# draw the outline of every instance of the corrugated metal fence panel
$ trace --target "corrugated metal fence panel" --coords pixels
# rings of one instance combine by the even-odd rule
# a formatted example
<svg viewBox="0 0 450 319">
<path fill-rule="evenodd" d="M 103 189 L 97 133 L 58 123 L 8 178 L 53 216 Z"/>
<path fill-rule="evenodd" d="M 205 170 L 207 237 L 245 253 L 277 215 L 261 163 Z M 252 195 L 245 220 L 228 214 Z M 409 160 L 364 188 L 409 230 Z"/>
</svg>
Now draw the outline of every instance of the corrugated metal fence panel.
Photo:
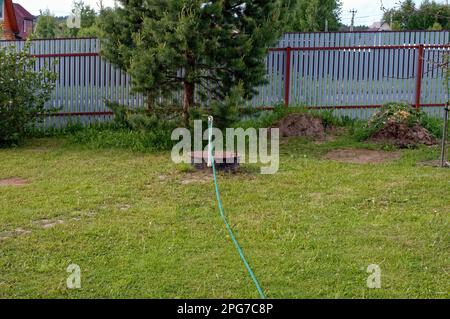
<svg viewBox="0 0 450 319">
<path fill-rule="evenodd" d="M 272 106 L 283 102 L 286 66 L 286 48 L 294 48 L 291 52 L 291 71 L 289 94 L 289 105 L 304 105 L 310 107 L 336 108 L 336 113 L 359 118 L 369 118 L 379 105 L 394 101 L 414 104 L 416 95 L 417 63 L 418 58 L 417 45 L 447 45 L 449 41 L 450 31 L 418 31 L 416 32 L 363 32 L 351 33 L 347 32 L 311 33 L 287 33 L 279 42 L 275 50 L 269 51 L 267 73 L 268 84 L 257 89 L 259 93 L 252 101 L 251 106 L 263 107 Z M 438 56 L 437 52 L 444 53 L 449 48 L 425 48 L 424 67 L 420 102 L 424 105 L 423 109 L 431 115 L 439 116 L 443 105 L 448 99 L 442 70 L 435 61 L 431 67 L 430 61 Z M 371 46 L 376 48 L 365 49 L 360 46 Z M 350 49 L 338 49 L 343 47 L 353 47 Z M 318 48 L 317 50 L 307 50 L 307 48 Z M 302 50 L 293 50 L 296 48 L 306 48 Z M 274 61 L 283 61 L 279 65 Z M 434 69 L 427 73 L 428 68 Z"/>
<path fill-rule="evenodd" d="M 450 48 L 446 47 L 447 48 L 425 48 L 424 53 L 423 74 L 421 90 L 421 104 L 430 106 L 423 109 L 432 116 L 436 116 L 443 117 L 443 108 L 434 106 L 435 105 L 445 103 L 448 99 L 448 92 L 450 88 L 446 87 L 450 84 L 445 81 L 445 75 L 442 67 L 441 66 L 446 63 L 445 58 L 450 52 Z"/>
<path fill-rule="evenodd" d="M 390 101 L 401 101 L 413 104 L 415 95 L 415 48 L 406 48 L 404 49 L 364 49 L 342 50 L 298 51 L 292 51 L 292 63 L 291 68 L 292 78 L 290 96 L 290 105 L 302 105 L 314 107 L 336 107 L 341 108 L 355 106 L 362 107 L 383 104 Z"/>
<path fill-rule="evenodd" d="M 450 31 L 417 31 L 419 32 L 289 33 L 283 36 L 278 45 L 278 49 L 271 50 L 265 59 L 267 71 L 267 84 L 257 88 L 257 93 L 248 105 L 255 107 L 264 107 L 273 106 L 285 102 L 286 83 L 290 82 L 288 90 L 290 105 L 305 105 L 311 107 L 322 107 L 335 108 L 339 114 L 366 119 L 374 112 L 374 107 L 391 101 L 402 101 L 414 104 L 417 72 L 417 44 L 444 45 L 449 43 Z M 84 123 L 111 118 L 105 103 L 106 100 L 134 107 L 144 107 L 144 96 L 131 93 L 131 80 L 128 75 L 99 56 L 100 44 L 98 39 L 84 39 L 67 39 L 35 40 L 30 43 L 30 53 L 37 56 L 35 69 L 48 65 L 58 73 L 58 79 L 48 107 L 59 107 L 61 115 L 46 118 L 46 124 L 59 125 L 76 121 Z M 447 99 L 447 92 L 444 86 L 442 70 L 438 66 L 442 61 L 443 52 L 448 52 L 449 48 L 425 48 L 424 53 L 423 78 L 421 90 L 421 103 L 427 105 L 426 109 L 430 114 L 439 115 L 442 108 L 433 106 L 445 103 Z M 292 47 L 290 62 L 290 73 L 289 82 L 286 76 L 287 62 L 286 47 Z M 170 100 L 180 102 L 182 97 L 181 93 L 177 91 Z M 25 42 L 15 41 L 18 50 L 24 48 Z M 0 41 L 0 48 L 12 44 L 8 41 Z M 371 46 L 377 48 L 358 48 L 362 46 Z M 203 105 L 210 99 L 206 96 Z"/>
<path fill-rule="evenodd" d="M 359 32 L 328 32 L 306 33 L 286 33 L 275 47 L 279 48 L 294 47 L 314 47 L 318 41 L 324 47 L 349 46 L 355 45 L 358 46 L 371 46 L 394 45 L 438 44 L 446 44 L 450 42 L 450 30 L 442 31 L 410 31 L 388 32 L 384 31 L 380 32 L 375 31 Z"/>
<path fill-rule="evenodd" d="M 35 69 L 38 70 L 44 66 L 49 67 L 58 74 L 55 91 L 53 91 L 51 100 L 47 104 L 47 108 L 59 108 L 58 115 L 45 118 L 45 125 L 60 126 L 71 122 L 90 123 L 111 118 L 110 111 L 106 105 L 106 101 L 116 102 L 136 108 L 145 106 L 143 96 L 131 92 L 131 80 L 126 73 L 103 59 L 98 54 L 101 45 L 97 39 L 84 38 L 82 39 L 65 39 L 35 40 L 30 42 L 30 54 L 36 57 Z M 23 49 L 25 42 L 17 41 L 13 43 L 17 50 Z M 11 41 L 0 41 L 0 47 L 11 45 Z"/>
</svg>

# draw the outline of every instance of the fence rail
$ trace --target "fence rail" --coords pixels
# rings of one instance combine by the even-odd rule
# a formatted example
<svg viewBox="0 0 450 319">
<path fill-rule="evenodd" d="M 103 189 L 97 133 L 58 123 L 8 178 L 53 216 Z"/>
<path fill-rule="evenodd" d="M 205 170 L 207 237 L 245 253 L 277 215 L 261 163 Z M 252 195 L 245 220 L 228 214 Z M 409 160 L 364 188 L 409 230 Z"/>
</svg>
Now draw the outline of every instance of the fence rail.
<svg viewBox="0 0 450 319">
<path fill-rule="evenodd" d="M 257 88 L 257 94 L 248 102 L 248 106 L 268 108 L 278 104 L 293 105 L 303 105 L 313 108 L 333 109 L 338 114 L 358 118 L 367 118 L 383 104 L 393 101 L 401 101 L 423 108 L 430 114 L 440 116 L 444 105 L 448 100 L 443 71 L 439 66 L 443 63 L 444 53 L 450 53 L 449 30 L 440 32 L 364 32 L 342 33 L 287 33 L 274 48 L 270 48 L 265 60 L 267 71 L 267 84 Z M 101 45 L 97 39 L 82 38 L 80 39 L 65 39 L 35 40 L 31 42 L 30 52 L 36 59 L 35 70 L 49 65 L 58 75 L 57 84 L 47 107 L 61 107 L 61 111 L 45 119 L 47 125 L 61 125 L 75 118 L 84 123 L 111 118 L 111 113 L 105 105 L 105 101 L 115 102 L 133 107 L 145 107 L 145 98 L 140 94 L 133 94 L 131 87 L 131 79 L 126 73 L 108 62 L 99 55 Z M 24 41 L 0 41 L 0 47 L 14 44 L 18 50 L 24 48 Z"/>
</svg>

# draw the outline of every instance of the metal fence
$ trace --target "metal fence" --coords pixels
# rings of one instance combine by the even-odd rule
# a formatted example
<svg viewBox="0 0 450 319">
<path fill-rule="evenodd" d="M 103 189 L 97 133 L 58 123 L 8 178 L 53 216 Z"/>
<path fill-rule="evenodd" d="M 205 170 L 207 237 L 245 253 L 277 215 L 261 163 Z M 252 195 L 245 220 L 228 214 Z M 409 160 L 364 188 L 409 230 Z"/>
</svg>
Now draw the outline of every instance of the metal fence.
<svg viewBox="0 0 450 319">
<path fill-rule="evenodd" d="M 385 103 L 393 101 L 408 103 L 424 110 L 431 115 L 439 116 L 447 100 L 448 89 L 444 80 L 445 76 L 442 67 L 445 52 L 449 53 L 450 45 L 426 45 L 422 45 L 345 47 L 292 47 L 271 49 L 268 57 L 269 85 L 263 88 L 253 102 L 259 104 L 263 103 L 269 105 L 282 102 L 286 105 L 304 105 L 315 108 L 335 109 L 338 114 L 367 119 L 378 108 Z"/>
<path fill-rule="evenodd" d="M 448 98 L 442 68 L 444 53 L 449 51 L 449 31 L 416 32 L 380 32 L 286 33 L 276 46 L 270 49 L 265 61 L 267 68 L 267 84 L 258 88 L 258 93 L 248 103 L 247 107 L 270 107 L 278 104 L 307 106 L 313 108 L 333 109 L 337 114 L 360 118 L 367 118 L 383 104 L 392 101 L 403 101 L 422 108 L 431 114 L 439 116 Z M 31 42 L 31 54 L 36 57 L 36 69 L 48 65 L 58 73 L 58 79 L 51 99 L 48 103 L 48 107 L 61 107 L 61 111 L 45 120 L 48 125 L 67 123 L 69 121 L 91 122 L 110 118 L 111 114 L 104 101 L 110 101 L 134 107 L 145 107 L 144 96 L 131 93 L 131 78 L 123 71 L 110 64 L 99 55 L 100 45 L 98 39 L 82 38 L 71 39 L 35 40 Z M 18 50 L 24 46 L 24 42 L 0 41 L 0 47 L 15 44 Z"/>
<path fill-rule="evenodd" d="M 133 107 L 144 106 L 144 97 L 139 94 L 132 94 L 129 76 L 122 70 L 109 63 L 99 55 L 100 45 L 98 39 L 88 38 L 80 38 L 78 39 L 61 39 L 35 40 L 30 43 L 30 54 L 36 58 L 35 70 L 38 70 L 43 67 L 48 67 L 57 73 L 56 87 L 46 107 L 62 108 L 59 112 L 45 119 L 46 125 L 61 125 L 69 122 L 76 122 L 87 123 L 111 118 L 111 112 L 106 105 L 106 101 L 116 102 Z M 17 50 L 23 49 L 25 41 L 0 41 L 0 47 L 14 44 Z"/>
</svg>

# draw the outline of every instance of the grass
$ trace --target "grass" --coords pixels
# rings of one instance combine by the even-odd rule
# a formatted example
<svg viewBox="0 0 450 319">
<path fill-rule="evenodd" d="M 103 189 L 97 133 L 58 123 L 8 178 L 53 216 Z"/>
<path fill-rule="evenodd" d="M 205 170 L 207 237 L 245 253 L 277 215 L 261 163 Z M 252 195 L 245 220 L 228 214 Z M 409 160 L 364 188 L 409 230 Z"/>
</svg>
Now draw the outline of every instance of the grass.
<svg viewBox="0 0 450 319">
<path fill-rule="evenodd" d="M 229 238 L 218 214 L 212 181 L 208 176 L 198 176 L 185 165 L 176 165 L 170 162 L 170 152 L 142 153 L 118 149 L 92 150 L 75 146 L 61 138 L 41 138 L 15 149 L 0 150 L 0 178 L 19 177 L 29 179 L 30 185 L 0 187 L 0 233 L 21 228 L 32 232 L 0 241 L 0 298 L 69 298 L 258 298 L 257 293 Z M 377 148 L 381 146 L 360 143 L 343 136 L 320 145 L 304 139 L 282 140 L 280 170 L 276 175 L 260 175 L 257 166 L 245 166 L 238 175 L 220 175 L 219 180 L 226 214 L 263 288 L 270 298 L 449 298 L 449 253 L 450 171 L 417 165 L 420 161 L 438 158 L 438 148 L 424 148 L 403 151 L 401 159 L 387 164 L 365 165 L 339 163 L 321 159 L 328 150 L 345 147 Z M 81 266 L 82 290 L 66 289 L 67 267 L 71 262 Z M 382 272 L 382 289 L 368 289 L 366 267 L 371 264 L 379 264 Z M 65 221 L 51 228 L 41 228 L 39 222 L 44 219 Z"/>
</svg>

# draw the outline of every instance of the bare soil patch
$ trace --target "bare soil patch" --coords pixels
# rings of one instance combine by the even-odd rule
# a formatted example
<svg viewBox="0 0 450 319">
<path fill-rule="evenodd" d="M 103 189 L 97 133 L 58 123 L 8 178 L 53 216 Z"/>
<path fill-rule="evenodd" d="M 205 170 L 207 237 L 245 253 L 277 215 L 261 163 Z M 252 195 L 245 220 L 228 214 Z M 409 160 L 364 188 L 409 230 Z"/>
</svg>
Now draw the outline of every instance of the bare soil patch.
<svg viewBox="0 0 450 319">
<path fill-rule="evenodd" d="M 20 186 L 29 184 L 28 180 L 21 178 L 15 177 L 11 177 L 13 178 L 0 179 L 0 186 Z"/>
<path fill-rule="evenodd" d="M 308 137 L 316 139 L 325 139 L 327 129 L 332 129 L 326 127 L 321 119 L 313 116 L 309 114 L 302 114 L 294 113 L 285 117 L 274 125 L 273 128 L 279 128 L 281 137 Z"/>
<path fill-rule="evenodd" d="M 190 173 L 186 173 L 183 177 L 180 183 L 184 185 L 195 183 L 207 183 L 212 181 L 212 175 L 210 172 L 202 171 L 198 171 L 200 172 Z"/>
<path fill-rule="evenodd" d="M 371 139 L 376 142 L 386 142 L 394 145 L 398 147 L 403 148 L 415 147 L 420 144 L 429 146 L 437 144 L 437 141 L 428 130 L 421 126 L 417 124 L 413 126 L 409 126 L 405 123 L 393 121 L 390 121 L 385 124 L 385 126 L 378 131 L 372 135 Z"/>
<path fill-rule="evenodd" d="M 401 155 L 400 151 L 391 152 L 375 150 L 361 149 L 336 149 L 338 150 L 333 150 L 327 153 L 325 157 L 327 159 L 334 160 L 339 162 L 361 164 L 376 164 L 383 163 L 399 159 Z"/>
<path fill-rule="evenodd" d="M 61 219 L 51 219 L 53 220 L 47 219 L 43 219 L 41 220 L 36 221 L 33 223 L 40 227 L 45 229 L 52 228 L 58 225 L 66 223 Z"/>
<path fill-rule="evenodd" d="M 424 166 L 441 167 L 441 160 L 431 160 L 427 161 L 424 161 L 420 163 L 418 163 Z M 446 161 L 444 161 L 444 168 L 450 168 L 450 162 Z"/>
<path fill-rule="evenodd" d="M 17 237 L 23 235 L 25 235 L 31 233 L 31 231 L 23 229 L 24 228 L 18 228 L 12 231 L 8 231 L 0 232 L 0 241 L 5 240 L 11 238 Z"/>
</svg>

